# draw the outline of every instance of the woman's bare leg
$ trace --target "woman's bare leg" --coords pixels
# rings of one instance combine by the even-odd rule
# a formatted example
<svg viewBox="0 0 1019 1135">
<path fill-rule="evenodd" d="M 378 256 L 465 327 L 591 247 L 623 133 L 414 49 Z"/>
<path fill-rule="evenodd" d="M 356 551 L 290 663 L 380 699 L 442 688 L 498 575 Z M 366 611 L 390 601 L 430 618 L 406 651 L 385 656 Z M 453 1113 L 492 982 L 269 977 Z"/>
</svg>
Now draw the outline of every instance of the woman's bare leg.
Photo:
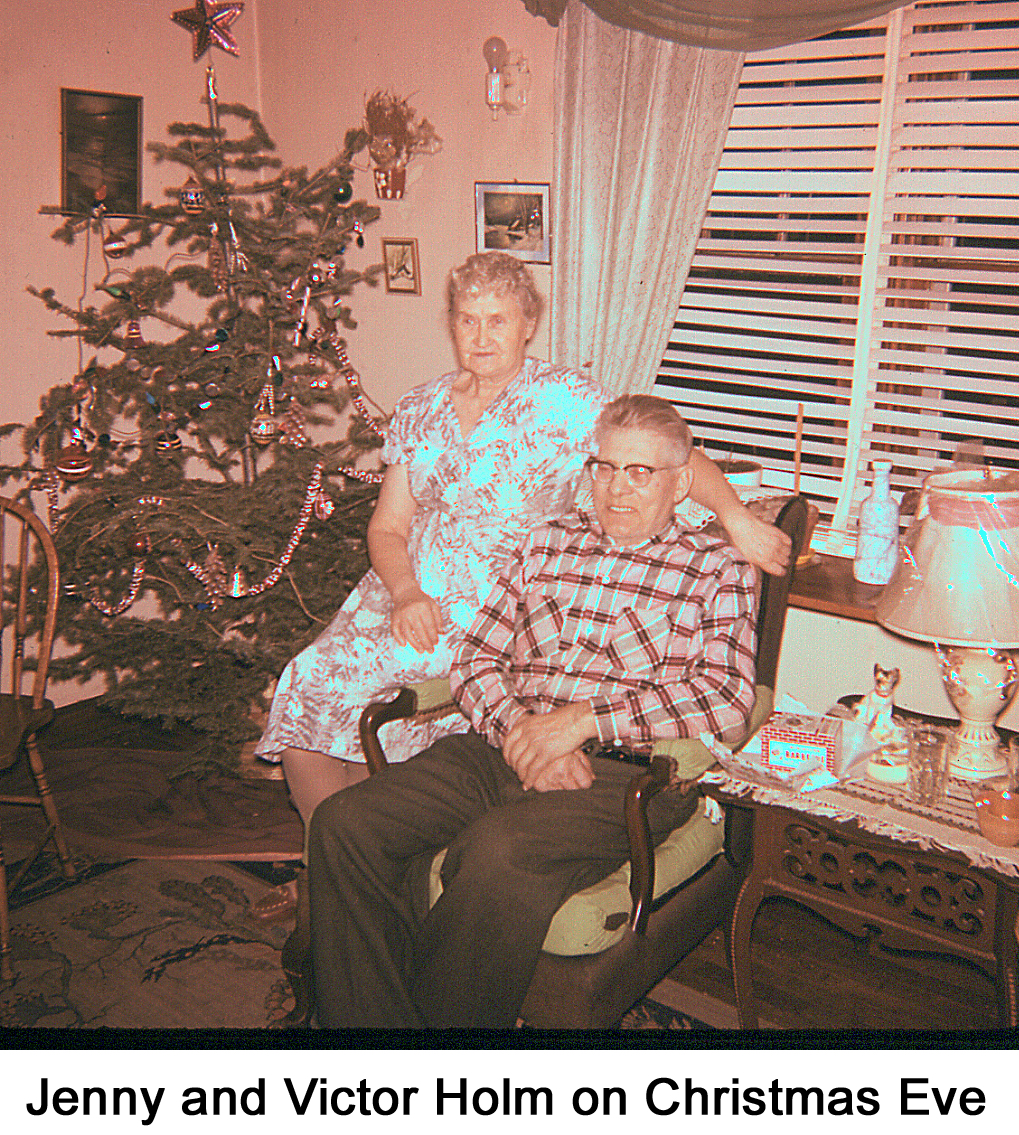
<svg viewBox="0 0 1019 1135">
<path fill-rule="evenodd" d="M 319 752 L 290 748 L 283 751 L 282 763 L 292 802 L 300 815 L 306 832 L 315 808 L 325 799 L 337 792 L 366 778 L 369 772 L 366 764 L 336 758 Z M 282 921 L 295 915 L 298 893 L 296 879 L 272 889 L 252 907 L 252 915 L 263 921 Z"/>
<path fill-rule="evenodd" d="M 292 800 L 307 829 L 316 806 L 329 796 L 366 778 L 368 774 L 367 765 L 362 762 L 348 761 L 317 752 L 292 748 L 283 751 L 282 765 Z"/>
</svg>

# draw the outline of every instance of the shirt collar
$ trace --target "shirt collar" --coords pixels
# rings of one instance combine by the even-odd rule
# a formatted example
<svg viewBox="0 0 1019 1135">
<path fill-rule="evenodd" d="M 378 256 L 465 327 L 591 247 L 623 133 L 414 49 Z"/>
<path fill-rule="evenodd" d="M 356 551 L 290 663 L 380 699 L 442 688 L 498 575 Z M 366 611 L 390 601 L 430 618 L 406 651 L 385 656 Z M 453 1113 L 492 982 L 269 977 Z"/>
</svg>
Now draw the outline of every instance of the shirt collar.
<svg viewBox="0 0 1019 1135">
<path fill-rule="evenodd" d="M 685 530 L 681 528 L 674 514 L 663 530 L 637 545 L 619 545 L 614 543 L 604 532 L 595 512 L 588 512 L 577 509 L 578 513 L 584 525 L 595 537 L 600 545 L 612 549 L 627 550 L 634 551 L 645 546 L 678 542 Z"/>
</svg>

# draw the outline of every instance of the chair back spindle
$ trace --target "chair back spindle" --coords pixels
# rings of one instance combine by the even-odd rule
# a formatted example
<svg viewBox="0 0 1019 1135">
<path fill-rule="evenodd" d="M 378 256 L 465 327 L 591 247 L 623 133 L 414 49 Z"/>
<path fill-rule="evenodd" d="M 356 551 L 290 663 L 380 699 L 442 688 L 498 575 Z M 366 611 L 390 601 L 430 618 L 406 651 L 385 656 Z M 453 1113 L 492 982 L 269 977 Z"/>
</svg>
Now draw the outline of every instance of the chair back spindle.
<svg viewBox="0 0 1019 1135">
<path fill-rule="evenodd" d="M 0 497 L 0 623 L 5 633 L 0 639 L 0 674 L 4 667 L 3 652 L 5 645 L 9 651 L 7 671 L 9 676 L 5 692 L 18 696 L 23 695 L 26 681 L 26 643 L 38 636 L 38 647 L 32 658 L 32 702 L 36 709 L 44 703 L 58 610 L 59 584 L 58 555 L 51 535 L 37 514 L 16 502 Z M 37 628 L 31 621 L 31 615 L 42 621 Z"/>
<path fill-rule="evenodd" d="M 8 883 L 3 851 L 3 830 L 0 826 L 0 981 L 13 980 L 14 967 L 8 899 L 44 848 L 53 841 L 65 878 L 76 876 L 36 736 L 53 719 L 54 707 L 45 696 L 56 625 L 59 584 L 58 557 L 51 534 L 38 516 L 22 504 L 0 496 L 0 688 L 0 753 L 0 773 L 8 771 L 26 754 L 36 791 L 0 792 L 0 806 L 41 810 L 44 830 L 32 850 Z M 29 674 L 33 674 L 30 696 L 22 691 Z M 3 655 L 5 643 L 10 654 L 7 667 Z"/>
</svg>

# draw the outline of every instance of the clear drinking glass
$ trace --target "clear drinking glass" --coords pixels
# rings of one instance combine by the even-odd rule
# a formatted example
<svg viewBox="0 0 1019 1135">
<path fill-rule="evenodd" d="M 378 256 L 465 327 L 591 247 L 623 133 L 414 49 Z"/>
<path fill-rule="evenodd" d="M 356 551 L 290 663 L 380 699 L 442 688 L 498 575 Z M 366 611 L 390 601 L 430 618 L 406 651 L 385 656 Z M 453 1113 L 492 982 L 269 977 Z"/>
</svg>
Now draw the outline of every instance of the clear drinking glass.
<svg viewBox="0 0 1019 1135">
<path fill-rule="evenodd" d="M 907 788 L 908 794 L 913 801 L 924 806 L 934 806 L 942 800 L 945 794 L 951 733 L 947 728 L 932 725 L 920 724 L 911 727 L 908 733 L 908 759 Z"/>
</svg>

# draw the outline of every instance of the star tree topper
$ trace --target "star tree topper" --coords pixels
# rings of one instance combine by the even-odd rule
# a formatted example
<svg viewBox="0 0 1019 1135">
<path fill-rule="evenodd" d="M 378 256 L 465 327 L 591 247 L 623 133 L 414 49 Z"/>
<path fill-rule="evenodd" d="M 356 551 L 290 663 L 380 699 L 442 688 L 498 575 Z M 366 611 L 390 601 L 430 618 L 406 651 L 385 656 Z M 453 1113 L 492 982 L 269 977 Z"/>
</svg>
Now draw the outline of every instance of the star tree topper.
<svg viewBox="0 0 1019 1135">
<path fill-rule="evenodd" d="M 226 0 L 195 0 L 194 7 L 173 12 L 170 19 L 191 31 L 193 38 L 193 57 L 196 61 L 213 45 L 235 56 L 239 55 L 239 48 L 229 29 L 243 11 L 243 3 Z"/>
</svg>

